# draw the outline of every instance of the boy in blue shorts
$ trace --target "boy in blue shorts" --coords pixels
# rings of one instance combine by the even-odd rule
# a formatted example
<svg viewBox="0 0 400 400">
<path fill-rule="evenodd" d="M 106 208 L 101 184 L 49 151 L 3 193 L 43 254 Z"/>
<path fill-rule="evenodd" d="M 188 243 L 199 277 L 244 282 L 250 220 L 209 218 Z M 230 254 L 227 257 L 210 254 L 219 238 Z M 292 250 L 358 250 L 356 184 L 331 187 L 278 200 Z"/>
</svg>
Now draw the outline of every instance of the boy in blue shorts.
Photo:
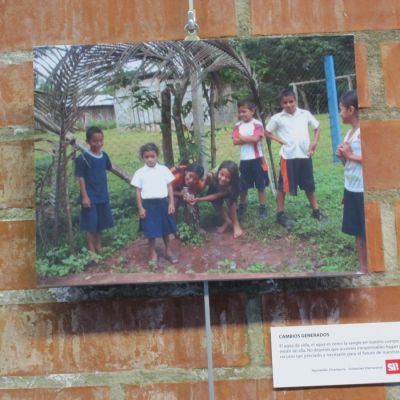
<svg viewBox="0 0 400 400">
<path fill-rule="evenodd" d="M 315 194 L 315 186 L 313 172 L 312 157 L 316 149 L 320 135 L 319 123 L 309 111 L 298 108 L 296 96 L 292 89 L 286 89 L 281 93 L 280 100 L 282 111 L 272 116 L 266 127 L 265 136 L 280 143 L 282 146 L 280 150 L 280 173 L 278 186 L 277 203 L 277 222 L 287 228 L 292 227 L 296 222 L 284 213 L 284 203 L 286 192 L 297 196 L 297 188 L 303 189 L 312 208 L 312 217 L 318 220 L 323 219 L 323 215 L 320 210 L 318 204 Z M 314 137 L 312 142 L 310 142 L 309 128 L 314 131 Z"/>
<path fill-rule="evenodd" d="M 87 236 L 88 250 L 93 253 L 98 253 L 102 250 L 101 239 L 101 231 L 113 226 L 113 219 L 109 200 L 107 180 L 107 171 L 111 170 L 111 163 L 109 157 L 102 149 L 104 141 L 104 136 L 102 130 L 97 127 L 89 127 L 86 132 L 86 141 L 89 146 L 89 150 L 87 150 L 78 157 L 75 162 L 75 176 L 78 178 L 80 189 L 81 213 L 80 218 L 80 228 L 87 232 Z"/>
<path fill-rule="evenodd" d="M 263 219 L 267 218 L 265 187 L 269 185 L 268 168 L 263 154 L 262 145 L 262 140 L 264 136 L 264 129 L 262 123 L 253 117 L 257 109 L 254 103 L 248 100 L 243 100 L 238 102 L 238 111 L 240 120 L 235 126 L 232 134 L 233 144 L 240 146 L 240 202 L 238 210 L 238 217 L 243 216 L 247 208 L 247 203 L 248 189 L 256 187 L 258 191 L 259 207 L 259 217 Z"/>
</svg>

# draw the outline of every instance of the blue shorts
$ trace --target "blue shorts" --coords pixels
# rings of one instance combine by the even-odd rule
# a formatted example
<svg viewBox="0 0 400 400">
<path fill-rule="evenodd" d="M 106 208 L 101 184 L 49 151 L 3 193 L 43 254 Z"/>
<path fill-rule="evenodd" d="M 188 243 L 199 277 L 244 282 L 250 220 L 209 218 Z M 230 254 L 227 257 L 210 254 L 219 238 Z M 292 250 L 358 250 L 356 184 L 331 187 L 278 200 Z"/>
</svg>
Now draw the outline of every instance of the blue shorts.
<svg viewBox="0 0 400 400">
<path fill-rule="evenodd" d="M 285 159 L 281 158 L 280 163 L 280 172 L 278 186 L 278 191 L 280 192 L 289 193 L 293 195 L 297 195 L 297 189 L 298 187 L 307 193 L 311 193 L 315 192 L 315 184 L 313 174 L 313 169 L 312 158 L 307 158 Z"/>
<path fill-rule="evenodd" d="M 176 223 L 173 214 L 168 214 L 168 198 L 162 198 L 160 199 L 143 199 L 142 203 L 144 208 L 146 211 L 146 217 L 140 220 L 139 227 L 143 232 L 146 238 L 161 238 L 176 233 Z"/>
<path fill-rule="evenodd" d="M 364 192 L 352 192 L 345 189 L 344 191 L 343 202 L 344 207 L 343 209 L 343 213 L 342 230 L 344 233 L 358 237 L 365 237 L 365 224 L 364 201 Z"/>
<path fill-rule="evenodd" d="M 111 210 L 110 203 L 108 202 L 106 203 L 98 203 L 91 204 L 90 208 L 81 207 L 80 222 L 80 229 L 92 233 L 99 232 L 105 229 L 111 228 L 114 224 L 113 218 Z"/>
<path fill-rule="evenodd" d="M 255 187 L 260 191 L 264 191 L 265 187 L 269 185 L 269 181 L 268 170 L 266 166 L 266 163 L 263 157 L 258 158 L 250 160 L 240 160 L 240 191 L 242 192 Z"/>
</svg>

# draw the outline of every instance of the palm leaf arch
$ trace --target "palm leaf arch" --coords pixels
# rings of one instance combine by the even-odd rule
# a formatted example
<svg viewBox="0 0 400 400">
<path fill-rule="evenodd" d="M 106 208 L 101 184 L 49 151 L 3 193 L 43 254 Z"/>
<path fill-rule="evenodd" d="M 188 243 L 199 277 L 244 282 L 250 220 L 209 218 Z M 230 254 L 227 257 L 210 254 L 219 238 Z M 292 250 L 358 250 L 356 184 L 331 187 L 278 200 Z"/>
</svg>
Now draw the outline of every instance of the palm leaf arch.
<svg viewBox="0 0 400 400">
<path fill-rule="evenodd" d="M 55 46 L 35 49 L 35 73 L 44 80 L 45 91 L 35 91 L 35 117 L 37 124 L 58 135 L 80 148 L 84 149 L 85 145 L 76 141 L 71 134 L 82 112 L 82 107 L 90 105 L 96 96 L 96 92 L 106 85 L 114 83 L 117 76 L 129 63 L 136 63 L 138 74 L 150 74 L 161 80 L 183 80 L 195 71 L 199 77 L 199 84 L 207 77 L 218 79 L 217 74 L 221 69 L 230 68 L 238 70 L 248 85 L 264 124 L 265 114 L 260 98 L 258 81 L 256 76 L 244 54 L 237 51 L 228 40 L 202 40 L 200 41 L 150 42 L 127 44 L 100 44 L 84 46 Z M 272 166 L 271 143 L 267 143 Z"/>
</svg>

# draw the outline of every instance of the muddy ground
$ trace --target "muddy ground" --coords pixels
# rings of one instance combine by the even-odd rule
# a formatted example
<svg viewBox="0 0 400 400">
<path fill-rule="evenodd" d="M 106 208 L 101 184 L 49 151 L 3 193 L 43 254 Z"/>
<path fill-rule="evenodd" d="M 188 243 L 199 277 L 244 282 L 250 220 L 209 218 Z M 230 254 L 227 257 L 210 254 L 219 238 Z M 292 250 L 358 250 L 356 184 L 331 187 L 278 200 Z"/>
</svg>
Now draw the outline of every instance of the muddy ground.
<svg viewBox="0 0 400 400">
<path fill-rule="evenodd" d="M 242 238 L 234 239 L 231 232 L 217 233 L 216 229 L 209 229 L 206 233 L 207 242 L 200 246 L 187 245 L 177 239 L 171 240 L 171 249 L 179 260 L 177 264 L 170 263 L 165 257 L 162 241 L 157 242 L 158 264 L 149 266 L 148 261 L 147 243 L 146 239 L 140 239 L 127 245 L 110 258 L 101 263 L 92 263 L 86 267 L 85 272 L 62 277 L 40 279 L 39 286 L 62 286 L 141 283 L 152 282 L 173 282 L 217 280 L 254 279 L 281 276 L 301 276 L 316 275 L 316 261 L 311 255 L 312 249 L 309 243 L 297 241 L 290 235 L 264 243 L 256 241 L 246 234 Z"/>
</svg>

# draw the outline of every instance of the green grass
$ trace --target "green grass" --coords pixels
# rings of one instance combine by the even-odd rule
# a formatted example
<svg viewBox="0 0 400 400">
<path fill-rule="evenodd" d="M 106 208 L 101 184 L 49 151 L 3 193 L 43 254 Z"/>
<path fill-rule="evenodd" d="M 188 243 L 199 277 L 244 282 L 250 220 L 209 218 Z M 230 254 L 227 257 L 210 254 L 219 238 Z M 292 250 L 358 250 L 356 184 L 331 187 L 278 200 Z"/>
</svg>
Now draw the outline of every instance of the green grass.
<svg viewBox="0 0 400 400">
<path fill-rule="evenodd" d="M 251 237 L 264 243 L 290 234 L 291 239 L 305 244 L 304 254 L 299 255 L 301 263 L 292 268 L 293 272 L 299 271 L 322 272 L 353 271 L 357 269 L 357 259 L 354 247 L 354 238 L 344 235 L 341 231 L 341 222 L 342 210 L 341 201 L 343 190 L 343 169 L 341 164 L 333 164 L 328 115 L 317 115 L 317 119 L 321 122 L 321 136 L 317 151 L 313 158 L 316 187 L 316 195 L 321 208 L 328 218 L 325 222 L 319 223 L 310 217 L 311 211 L 304 193 L 300 191 L 298 196 L 286 196 L 285 209 L 298 223 L 290 233 L 275 222 L 275 200 L 271 190 L 267 189 L 267 204 L 269 215 L 268 220 L 260 220 L 257 215 L 257 190 L 250 190 L 248 212 L 243 222 L 243 227 Z M 105 232 L 103 240 L 105 245 L 112 250 L 120 247 L 138 237 L 137 228 L 137 211 L 132 187 L 109 173 L 109 190 L 116 226 L 112 229 Z M 104 149 L 109 155 L 113 163 L 123 168 L 132 175 L 143 164 L 139 158 L 139 147 L 146 142 L 154 142 L 161 147 L 161 132 L 118 131 L 117 129 L 104 130 L 105 136 Z M 239 149 L 231 143 L 231 127 L 222 127 L 217 134 L 217 163 L 229 158 L 239 163 Z M 78 202 L 79 188 L 73 176 L 72 163 L 69 170 L 70 192 L 75 227 L 78 223 L 79 213 L 79 206 Z M 202 224 L 209 227 L 214 223 L 215 215 L 210 204 L 201 203 Z M 44 152 L 37 152 L 37 175 L 40 176 L 51 160 L 51 156 Z M 279 145 L 273 142 L 272 149 L 276 170 L 279 174 Z M 85 247 L 85 236 L 76 228 L 76 241 L 79 249 Z M 249 272 L 263 271 L 263 266 L 258 264 L 249 267 Z M 41 247 L 39 242 L 39 255 L 42 260 L 47 250 Z M 49 149 L 48 142 L 39 142 L 38 147 Z M 178 159 L 178 151 L 176 141 L 174 141 L 174 157 Z M 57 138 L 53 135 L 41 135 L 45 138 Z M 44 274 L 49 276 L 48 268 L 45 264 Z M 80 132 L 76 135 L 83 140 L 84 133 Z M 78 271 L 82 265 L 74 266 Z M 346 126 L 341 131 L 346 132 Z"/>
</svg>

